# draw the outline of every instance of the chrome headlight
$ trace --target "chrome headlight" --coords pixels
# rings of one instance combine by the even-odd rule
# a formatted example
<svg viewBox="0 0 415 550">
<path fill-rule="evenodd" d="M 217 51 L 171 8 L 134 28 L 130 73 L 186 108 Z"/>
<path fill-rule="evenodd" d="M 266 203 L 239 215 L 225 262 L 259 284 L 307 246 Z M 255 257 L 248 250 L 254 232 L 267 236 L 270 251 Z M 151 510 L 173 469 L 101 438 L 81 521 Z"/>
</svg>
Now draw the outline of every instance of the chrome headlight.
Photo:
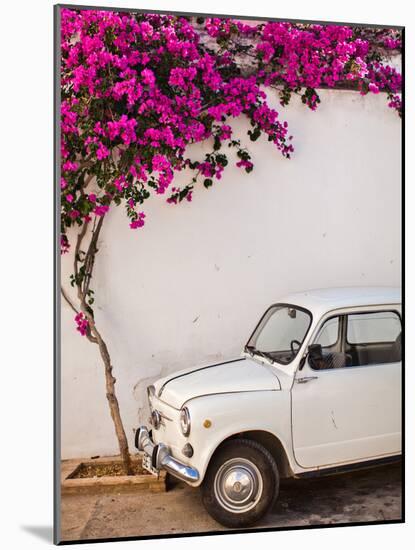
<svg viewBox="0 0 415 550">
<path fill-rule="evenodd" d="M 180 412 L 180 424 L 181 430 L 184 436 L 188 436 L 190 433 L 191 426 L 190 415 L 189 411 L 187 407 L 183 407 Z"/>
</svg>

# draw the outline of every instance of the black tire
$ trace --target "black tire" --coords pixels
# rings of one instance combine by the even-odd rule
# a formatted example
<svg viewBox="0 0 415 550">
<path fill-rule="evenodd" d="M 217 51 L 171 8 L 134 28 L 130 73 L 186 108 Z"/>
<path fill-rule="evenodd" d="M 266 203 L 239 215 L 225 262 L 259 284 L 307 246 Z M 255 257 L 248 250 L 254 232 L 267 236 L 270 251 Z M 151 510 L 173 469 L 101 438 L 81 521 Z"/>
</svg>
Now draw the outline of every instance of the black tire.
<svg viewBox="0 0 415 550">
<path fill-rule="evenodd" d="M 243 438 L 230 440 L 221 445 L 214 455 L 209 465 L 201 488 L 203 504 L 210 515 L 218 522 L 227 527 L 238 528 L 250 526 L 259 521 L 273 505 L 278 495 L 279 489 L 279 473 L 274 459 L 267 449 L 255 441 Z"/>
</svg>

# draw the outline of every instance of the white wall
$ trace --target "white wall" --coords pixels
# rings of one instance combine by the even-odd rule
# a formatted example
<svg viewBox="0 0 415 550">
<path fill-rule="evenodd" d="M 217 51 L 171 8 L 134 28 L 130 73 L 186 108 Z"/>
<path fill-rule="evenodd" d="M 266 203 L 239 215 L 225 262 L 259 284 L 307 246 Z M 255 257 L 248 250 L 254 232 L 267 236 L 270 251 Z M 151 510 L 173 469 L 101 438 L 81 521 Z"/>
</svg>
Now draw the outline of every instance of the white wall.
<svg viewBox="0 0 415 550">
<path fill-rule="evenodd" d="M 131 231 L 122 208 L 114 209 L 106 219 L 95 269 L 96 319 L 111 352 L 122 416 L 131 444 L 133 429 L 148 418 L 144 403 L 146 386 L 160 376 L 184 367 L 238 355 L 259 317 L 268 305 L 287 292 L 316 287 L 347 285 L 400 285 L 401 183 L 401 120 L 388 106 L 384 94 L 364 96 L 349 91 L 321 91 L 322 103 L 315 113 L 295 101 L 287 108 L 276 107 L 294 135 L 295 152 L 291 160 L 284 159 L 275 148 L 265 140 L 248 144 L 255 163 L 255 170 L 249 175 L 230 165 L 225 171 L 222 180 L 209 190 L 198 189 L 191 204 L 168 205 L 159 197 L 146 205 L 147 223 L 142 230 Z M 117 453 L 117 445 L 105 396 L 103 368 L 97 348 L 76 332 L 72 311 L 62 302 L 62 454 L 64 458 Z M 62 261 L 62 278 L 67 288 L 71 259 L 67 254 Z M 236 121 L 234 129 L 247 129 L 245 121 Z M 194 150 L 209 151 L 208 143 Z"/>
</svg>

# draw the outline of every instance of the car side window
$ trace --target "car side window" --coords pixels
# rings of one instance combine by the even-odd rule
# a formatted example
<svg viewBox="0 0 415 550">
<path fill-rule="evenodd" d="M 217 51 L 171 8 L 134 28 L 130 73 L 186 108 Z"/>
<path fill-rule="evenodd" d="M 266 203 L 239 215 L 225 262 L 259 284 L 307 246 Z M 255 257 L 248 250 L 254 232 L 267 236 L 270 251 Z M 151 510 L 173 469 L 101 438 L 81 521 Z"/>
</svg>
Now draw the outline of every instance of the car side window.
<svg viewBox="0 0 415 550">
<path fill-rule="evenodd" d="M 355 366 L 367 366 L 379 364 L 401 362 L 401 319 L 398 313 L 394 311 L 378 311 L 376 312 L 358 312 L 346 315 L 334 316 L 325 321 L 318 332 L 313 344 L 309 348 L 308 362 L 313 370 L 322 370 Z"/>
<path fill-rule="evenodd" d="M 347 316 L 345 350 L 352 358 L 352 366 L 362 366 L 378 364 L 392 363 L 401 361 L 401 320 L 399 314 L 394 311 L 380 311 L 376 312 L 351 314 Z"/>
<path fill-rule="evenodd" d="M 329 319 L 325 322 L 319 331 L 315 341 L 316 344 L 320 344 L 324 348 L 330 348 L 336 345 L 338 341 L 339 337 L 339 317 L 337 316 Z"/>
<path fill-rule="evenodd" d="M 343 316 L 333 316 L 325 321 L 318 332 L 313 345 L 309 347 L 309 363 L 312 369 L 317 370 L 323 370 L 346 367 L 350 363 L 351 359 L 343 350 L 341 335 L 343 323 Z"/>
</svg>

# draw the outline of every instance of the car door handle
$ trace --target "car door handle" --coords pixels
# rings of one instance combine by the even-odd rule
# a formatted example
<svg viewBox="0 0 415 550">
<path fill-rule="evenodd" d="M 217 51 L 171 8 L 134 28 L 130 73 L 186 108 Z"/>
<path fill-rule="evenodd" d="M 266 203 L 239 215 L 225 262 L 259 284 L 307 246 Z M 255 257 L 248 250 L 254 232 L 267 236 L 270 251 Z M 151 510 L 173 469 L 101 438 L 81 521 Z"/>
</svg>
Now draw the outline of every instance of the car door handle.
<svg viewBox="0 0 415 550">
<path fill-rule="evenodd" d="M 318 377 L 316 376 L 311 376 L 307 377 L 301 377 L 296 379 L 296 382 L 300 384 L 306 383 L 312 380 L 318 379 Z"/>
</svg>

